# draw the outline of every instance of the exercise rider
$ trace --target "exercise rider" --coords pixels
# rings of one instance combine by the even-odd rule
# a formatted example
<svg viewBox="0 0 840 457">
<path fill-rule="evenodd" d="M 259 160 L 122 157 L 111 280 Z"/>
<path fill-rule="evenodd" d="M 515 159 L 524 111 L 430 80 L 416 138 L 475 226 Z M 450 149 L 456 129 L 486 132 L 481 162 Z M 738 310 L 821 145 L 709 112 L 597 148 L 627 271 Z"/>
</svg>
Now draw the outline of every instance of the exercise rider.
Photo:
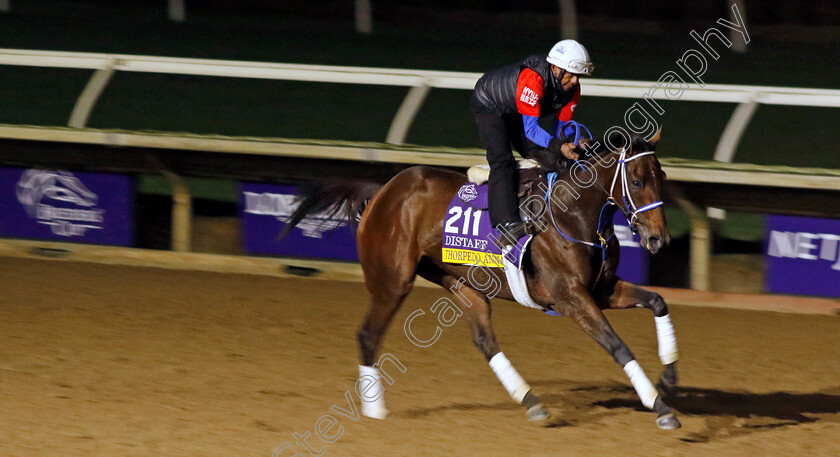
<svg viewBox="0 0 840 457">
<path fill-rule="evenodd" d="M 490 168 L 489 187 L 489 213 L 491 224 L 514 240 L 524 235 L 528 229 L 520 217 L 517 205 L 518 173 L 511 145 L 525 158 L 533 156 L 543 148 L 555 158 L 578 159 L 573 143 L 565 143 L 563 132 L 558 131 L 562 123 L 570 120 L 580 97 L 579 77 L 593 74 L 594 67 L 587 51 L 581 44 L 573 40 L 564 40 L 555 44 L 547 55 L 533 55 L 520 62 L 485 73 L 477 82 L 471 101 L 471 105 Z M 553 115 L 552 135 L 539 125 L 539 118 Z"/>
</svg>

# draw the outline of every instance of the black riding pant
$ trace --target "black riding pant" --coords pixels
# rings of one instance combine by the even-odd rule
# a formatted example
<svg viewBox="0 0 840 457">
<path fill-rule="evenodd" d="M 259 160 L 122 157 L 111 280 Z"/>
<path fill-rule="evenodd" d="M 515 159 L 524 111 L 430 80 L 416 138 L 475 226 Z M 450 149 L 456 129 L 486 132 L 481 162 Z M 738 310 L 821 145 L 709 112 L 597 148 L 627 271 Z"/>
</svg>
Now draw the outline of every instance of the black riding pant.
<svg viewBox="0 0 840 457">
<path fill-rule="evenodd" d="M 482 144 L 486 150 L 486 155 L 490 168 L 490 175 L 488 183 L 489 196 L 488 200 L 490 221 L 492 225 L 521 220 L 519 215 L 517 195 L 519 181 L 516 162 L 513 155 L 511 145 L 524 157 L 529 157 L 539 146 L 528 139 L 525 134 L 522 115 L 517 113 L 501 115 L 479 104 L 473 96 L 472 108 Z"/>
</svg>

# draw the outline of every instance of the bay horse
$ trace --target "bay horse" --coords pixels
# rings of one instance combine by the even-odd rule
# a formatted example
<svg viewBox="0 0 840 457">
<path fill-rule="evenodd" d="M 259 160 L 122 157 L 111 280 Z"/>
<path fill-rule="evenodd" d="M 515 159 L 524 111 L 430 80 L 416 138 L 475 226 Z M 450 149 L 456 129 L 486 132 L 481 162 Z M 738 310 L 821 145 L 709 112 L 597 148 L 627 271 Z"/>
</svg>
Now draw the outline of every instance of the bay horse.
<svg viewBox="0 0 840 457">
<path fill-rule="evenodd" d="M 660 201 L 665 176 L 653 151 L 660 139 L 661 129 L 649 141 L 634 135 L 625 148 L 609 150 L 604 145 L 558 176 L 557 183 L 571 184 L 573 173 L 590 175 L 589 187 L 572 192 L 569 186 L 553 186 L 542 221 L 547 228 L 533 238 L 523 270 L 533 301 L 546 309 L 568 316 L 624 369 L 644 405 L 657 413 L 656 425 L 665 430 L 682 426 L 662 397 L 675 393 L 677 346 L 666 303 L 660 295 L 619 278 L 616 274 L 620 248 L 616 238 L 596 231 L 604 209 L 614 205 L 629 217 L 632 228 L 641 232 L 641 245 L 654 254 L 671 240 Z M 448 203 L 468 179 L 463 173 L 423 166 L 404 169 L 384 185 L 349 181 L 320 185 L 298 196 L 300 204 L 289 218 L 284 234 L 310 213 L 333 213 L 358 222 L 357 248 L 371 302 L 369 312 L 357 336 L 361 352 L 360 378 L 381 382 L 375 359 L 386 328 L 410 291 L 417 275 L 456 293 L 460 310 L 467 318 L 474 342 L 512 398 L 525 407 L 528 420 L 548 420 L 550 413 L 501 351 L 492 327 L 490 296 L 514 300 L 506 280 L 495 280 L 494 294 L 488 293 L 488 284 L 499 269 L 444 263 L 442 259 L 442 240 Z M 657 391 L 627 346 L 608 323 L 602 309 L 624 309 L 642 306 L 654 312 L 660 357 L 664 366 Z M 362 414 L 382 420 L 388 414 L 381 394 L 375 398 L 362 398 Z"/>
</svg>

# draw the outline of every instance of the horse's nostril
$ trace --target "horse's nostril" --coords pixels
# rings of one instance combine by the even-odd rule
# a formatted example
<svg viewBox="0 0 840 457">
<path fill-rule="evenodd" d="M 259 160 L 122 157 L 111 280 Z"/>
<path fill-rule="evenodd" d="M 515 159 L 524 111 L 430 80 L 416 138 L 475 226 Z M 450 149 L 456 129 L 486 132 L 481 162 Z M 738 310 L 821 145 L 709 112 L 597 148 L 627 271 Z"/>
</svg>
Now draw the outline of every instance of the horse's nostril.
<svg viewBox="0 0 840 457">
<path fill-rule="evenodd" d="M 649 246 L 654 249 L 659 249 L 662 245 L 661 239 L 659 237 L 653 236 L 654 237 L 649 237 L 648 242 Z"/>
</svg>

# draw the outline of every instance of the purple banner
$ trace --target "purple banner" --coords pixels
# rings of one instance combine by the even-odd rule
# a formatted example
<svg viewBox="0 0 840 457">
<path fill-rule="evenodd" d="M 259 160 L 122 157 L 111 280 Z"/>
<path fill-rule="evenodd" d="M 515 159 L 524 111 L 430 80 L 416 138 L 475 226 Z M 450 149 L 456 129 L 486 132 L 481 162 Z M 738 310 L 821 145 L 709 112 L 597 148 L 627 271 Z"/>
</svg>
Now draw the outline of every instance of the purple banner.
<svg viewBox="0 0 840 457">
<path fill-rule="evenodd" d="M 286 224 L 286 220 L 296 207 L 293 201 L 298 189 L 294 186 L 242 182 L 240 186 L 240 213 L 245 251 L 249 254 L 261 254 L 297 257 L 349 260 L 358 260 L 355 233 L 347 220 L 326 218 L 317 214 L 306 217 L 282 241 L 279 236 Z"/>
<path fill-rule="evenodd" d="M 132 179 L 125 175 L 73 172 L 58 170 L 0 168 L 0 206 L 2 213 L 0 220 L 0 236 L 36 239 L 44 239 L 83 243 L 129 246 L 133 245 L 133 196 Z"/>
<path fill-rule="evenodd" d="M 769 292 L 840 297 L 840 256 L 838 256 L 838 247 L 840 239 L 840 220 L 768 215 L 767 220 L 767 236 L 765 242 L 765 289 Z"/>
<path fill-rule="evenodd" d="M 614 217 L 615 234 L 620 244 L 620 259 L 617 273 L 619 277 L 633 283 L 643 285 L 647 284 L 648 280 L 648 252 L 640 245 L 640 236 L 631 232 L 628 222 L 621 212 L 617 211 Z"/>
</svg>

